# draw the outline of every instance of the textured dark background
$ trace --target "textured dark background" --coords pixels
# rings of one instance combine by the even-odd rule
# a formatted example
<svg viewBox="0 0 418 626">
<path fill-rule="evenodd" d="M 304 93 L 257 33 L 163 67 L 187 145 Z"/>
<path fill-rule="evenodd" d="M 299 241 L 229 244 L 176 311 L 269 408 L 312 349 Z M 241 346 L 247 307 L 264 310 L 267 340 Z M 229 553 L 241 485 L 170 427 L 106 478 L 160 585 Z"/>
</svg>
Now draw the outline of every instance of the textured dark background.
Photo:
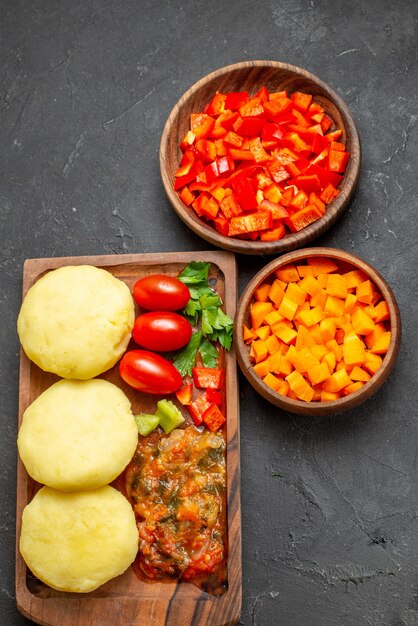
<svg viewBox="0 0 418 626">
<path fill-rule="evenodd" d="M 360 626 L 410 626 L 418 624 L 417 369 L 417 174 L 418 170 L 417 3 L 367 0 L 196 1 L 120 0 L 0 0 L 0 146 L 0 304 L 1 308 L 0 529 L 0 625 L 5 626 L 29 624 L 15 608 L 14 585 L 16 423 L 18 390 L 18 343 L 14 324 L 20 303 L 22 263 L 28 257 L 207 249 L 211 247 L 185 228 L 171 209 L 159 178 L 158 149 L 163 125 L 174 103 L 195 80 L 223 65 L 247 59 L 273 59 L 299 65 L 315 73 L 340 94 L 352 110 L 363 145 L 362 173 L 356 197 L 346 215 L 317 243 L 343 248 L 371 262 L 390 282 L 401 308 L 404 333 L 399 361 L 388 383 L 366 405 L 340 416 L 312 420 L 283 413 L 256 396 L 240 376 L 242 452 L 243 605 L 242 626 Z M 269 259 L 239 257 L 240 289 Z"/>
</svg>

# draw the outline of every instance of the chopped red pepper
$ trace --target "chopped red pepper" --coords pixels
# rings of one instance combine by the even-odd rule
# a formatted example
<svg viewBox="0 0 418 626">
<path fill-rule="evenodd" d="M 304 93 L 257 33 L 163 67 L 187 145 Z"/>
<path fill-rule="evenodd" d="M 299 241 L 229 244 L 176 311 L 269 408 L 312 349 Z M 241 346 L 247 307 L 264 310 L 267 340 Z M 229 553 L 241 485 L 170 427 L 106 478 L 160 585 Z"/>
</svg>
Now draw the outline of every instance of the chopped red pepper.
<svg viewBox="0 0 418 626">
<path fill-rule="evenodd" d="M 213 404 L 208 400 L 206 393 L 204 393 L 200 396 L 189 405 L 188 408 L 192 418 L 196 426 L 201 425 L 203 420 L 203 415 L 207 409 Z"/>
<path fill-rule="evenodd" d="M 176 396 L 179 401 L 182 405 L 190 405 L 192 400 L 192 394 L 193 384 L 191 383 L 189 384 L 184 386 L 176 392 Z"/>
<path fill-rule="evenodd" d="M 207 427 L 213 432 L 217 431 L 226 421 L 225 417 L 216 404 L 211 404 L 207 410 L 203 414 L 202 418 Z"/>
<path fill-rule="evenodd" d="M 223 381 L 223 377 L 224 373 L 223 369 L 210 368 L 198 367 L 194 367 L 192 371 L 193 376 L 193 380 L 196 387 L 203 388 L 221 389 Z"/>
<path fill-rule="evenodd" d="M 214 403 L 218 405 L 221 405 L 222 401 L 222 395 L 221 391 L 211 388 L 207 388 L 205 393 L 209 401 L 209 402 Z"/>
<path fill-rule="evenodd" d="M 333 121 L 320 104 L 314 101 L 312 94 L 296 91 L 290 94 L 286 91 L 271 92 L 264 85 L 252 96 L 245 91 L 226 93 L 216 92 L 202 113 L 193 113 L 190 118 L 190 128 L 180 146 L 184 154 L 175 175 L 174 187 L 183 202 L 222 234 L 243 239 L 274 241 L 284 237 L 289 232 L 296 232 L 322 216 L 328 204 L 336 197 L 350 154 L 345 145 L 341 129 L 335 128 Z"/>
</svg>

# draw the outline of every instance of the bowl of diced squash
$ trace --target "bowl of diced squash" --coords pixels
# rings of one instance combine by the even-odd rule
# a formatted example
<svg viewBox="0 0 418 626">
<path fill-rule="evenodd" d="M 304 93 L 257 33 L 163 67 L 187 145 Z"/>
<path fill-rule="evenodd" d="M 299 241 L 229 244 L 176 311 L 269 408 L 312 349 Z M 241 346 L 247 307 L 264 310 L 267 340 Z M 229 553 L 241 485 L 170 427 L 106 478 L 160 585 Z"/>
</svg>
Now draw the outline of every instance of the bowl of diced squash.
<svg viewBox="0 0 418 626">
<path fill-rule="evenodd" d="M 319 78 L 304 69 L 281 62 L 256 60 L 238 63 L 218 69 L 199 80 L 177 102 L 169 116 L 162 135 L 160 147 L 160 171 L 167 196 L 175 211 L 187 226 L 204 239 L 219 247 L 239 253 L 258 255 L 281 254 L 304 246 L 323 233 L 341 216 L 351 200 L 359 178 L 361 155 L 359 136 L 350 110 L 338 94 Z"/>
<path fill-rule="evenodd" d="M 401 341 L 401 320 L 396 298 L 387 283 L 377 270 L 360 258 L 339 249 L 319 247 L 290 252 L 269 263 L 249 282 L 239 301 L 235 322 L 235 343 L 238 362 L 243 373 L 254 389 L 266 399 L 286 411 L 310 415 L 327 415 L 351 409 L 372 396 L 387 379 L 396 361 Z"/>
</svg>

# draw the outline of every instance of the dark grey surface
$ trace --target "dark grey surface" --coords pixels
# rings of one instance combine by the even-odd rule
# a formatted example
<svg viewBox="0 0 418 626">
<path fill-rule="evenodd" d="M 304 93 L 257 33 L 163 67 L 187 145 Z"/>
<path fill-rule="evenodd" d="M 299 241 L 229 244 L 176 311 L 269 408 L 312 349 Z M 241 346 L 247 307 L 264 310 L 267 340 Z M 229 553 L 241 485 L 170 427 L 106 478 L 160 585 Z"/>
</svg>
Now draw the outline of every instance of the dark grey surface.
<svg viewBox="0 0 418 626">
<path fill-rule="evenodd" d="M 0 463 L 0 625 L 4 626 L 30 624 L 15 608 L 14 585 L 16 423 L 18 388 L 18 343 L 14 324 L 20 303 L 22 262 L 29 257 L 210 249 L 178 220 L 166 198 L 159 177 L 158 150 L 163 124 L 176 101 L 195 80 L 223 65 L 247 59 L 276 59 L 307 68 L 331 85 L 350 106 L 362 139 L 363 161 L 359 189 L 349 211 L 318 243 L 343 248 L 372 263 L 392 285 L 401 309 L 404 333 L 399 361 L 388 383 L 365 406 L 336 417 L 313 419 L 287 415 L 260 399 L 240 376 L 242 464 L 243 605 L 242 626 L 359 626 L 410 626 L 418 624 L 417 376 L 417 126 L 417 2 L 317 0 L 243 1 L 73 0 L 0 0 L 1 112 L 0 230 L 1 382 Z M 240 289 L 269 259 L 239 257 Z"/>
</svg>

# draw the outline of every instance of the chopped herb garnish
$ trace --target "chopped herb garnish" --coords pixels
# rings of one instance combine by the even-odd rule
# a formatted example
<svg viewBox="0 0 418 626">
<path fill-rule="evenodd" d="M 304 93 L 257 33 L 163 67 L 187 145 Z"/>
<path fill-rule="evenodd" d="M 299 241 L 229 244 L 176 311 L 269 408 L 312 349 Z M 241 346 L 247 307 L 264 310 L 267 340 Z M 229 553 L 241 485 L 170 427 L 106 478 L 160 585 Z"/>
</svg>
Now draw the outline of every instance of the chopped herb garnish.
<svg viewBox="0 0 418 626">
<path fill-rule="evenodd" d="M 186 375 L 192 375 L 192 369 L 195 364 L 197 353 L 199 349 L 202 339 L 202 331 L 196 331 L 192 336 L 188 344 L 177 355 L 174 360 L 174 365 L 183 377 Z"/>
<path fill-rule="evenodd" d="M 204 367 L 211 368 L 217 368 L 217 361 L 219 357 L 219 353 L 217 349 L 211 342 L 206 339 L 204 339 L 201 344 L 199 352 L 201 356 Z"/>
</svg>

